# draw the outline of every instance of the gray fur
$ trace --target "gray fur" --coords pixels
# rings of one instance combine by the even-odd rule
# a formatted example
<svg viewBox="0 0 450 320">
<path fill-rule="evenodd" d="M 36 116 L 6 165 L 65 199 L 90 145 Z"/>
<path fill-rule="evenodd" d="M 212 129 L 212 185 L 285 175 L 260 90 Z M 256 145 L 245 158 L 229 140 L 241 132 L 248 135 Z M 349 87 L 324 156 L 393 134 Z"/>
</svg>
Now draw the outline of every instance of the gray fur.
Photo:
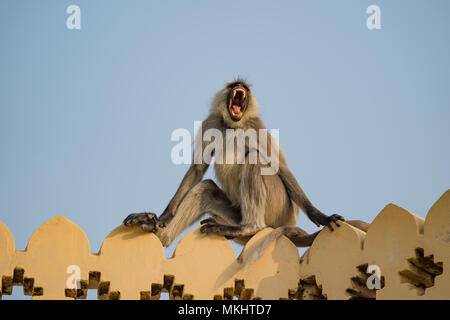
<svg viewBox="0 0 450 320">
<path fill-rule="evenodd" d="M 155 232 L 165 246 L 169 245 L 175 237 L 207 213 L 213 217 L 202 221 L 201 231 L 205 233 L 219 233 L 240 243 L 245 243 L 256 233 L 266 227 L 272 227 L 276 231 L 266 240 L 258 255 L 262 254 L 271 242 L 283 234 L 299 245 L 310 245 L 316 234 L 310 235 L 295 226 L 299 208 L 316 224 L 332 227 L 331 222 L 339 226 L 338 220 L 344 220 L 340 215 L 326 216 L 312 205 L 288 168 L 281 147 L 279 151 L 279 172 L 274 175 L 260 175 L 260 168 L 269 166 L 261 161 L 251 165 L 248 160 L 254 153 L 265 152 L 262 150 L 251 148 L 246 144 L 246 162 L 242 164 L 215 163 L 214 168 L 221 189 L 211 180 L 201 181 L 209 166 L 207 162 L 193 163 L 185 175 L 178 189 L 162 215 L 157 219 L 145 212 L 140 219 L 135 213 L 124 220 L 124 225 L 140 224 L 143 229 Z M 250 85 L 241 80 L 236 80 L 217 93 L 212 104 L 210 114 L 202 123 L 202 133 L 211 128 L 219 130 L 225 139 L 227 129 L 266 129 L 259 116 L 257 102 L 251 91 Z M 239 120 L 233 119 L 230 115 L 229 107 L 231 91 L 238 87 L 245 88 L 247 93 L 246 108 Z M 202 141 L 201 136 L 197 135 L 195 143 L 198 152 L 203 152 L 210 142 Z M 267 132 L 267 152 L 271 151 L 272 136 Z M 226 158 L 226 147 L 222 156 Z"/>
</svg>

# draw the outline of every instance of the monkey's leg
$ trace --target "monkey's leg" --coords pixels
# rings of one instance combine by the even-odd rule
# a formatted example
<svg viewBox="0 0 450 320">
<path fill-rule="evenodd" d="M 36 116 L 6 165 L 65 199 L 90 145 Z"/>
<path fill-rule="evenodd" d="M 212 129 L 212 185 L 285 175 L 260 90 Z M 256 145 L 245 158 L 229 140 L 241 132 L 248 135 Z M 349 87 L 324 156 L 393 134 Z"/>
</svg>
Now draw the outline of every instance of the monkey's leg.
<svg viewBox="0 0 450 320">
<path fill-rule="evenodd" d="M 152 232 L 156 232 L 167 225 L 173 217 L 177 208 L 189 190 L 202 180 L 202 178 L 208 168 L 209 164 L 205 163 L 199 164 L 192 164 L 186 173 L 177 191 L 162 214 L 159 218 L 153 213 L 143 212 L 145 213 L 134 213 L 127 216 L 123 222 L 123 224 L 127 226 L 134 225 L 140 225 L 142 229 Z M 204 150 L 201 147 L 200 150 Z"/>
<path fill-rule="evenodd" d="M 285 226 L 281 227 L 282 234 L 286 236 L 288 238 L 298 247 L 306 247 L 311 246 L 314 240 L 319 233 L 319 231 L 311 234 L 309 234 L 304 230 L 298 227 L 294 226 Z"/>
<path fill-rule="evenodd" d="M 205 233 L 217 233 L 229 237 L 247 237 L 252 236 L 265 227 L 266 227 L 265 220 L 266 203 L 267 199 L 266 194 L 267 194 L 266 185 L 261 174 L 260 165 L 256 164 L 250 164 L 248 162 L 242 165 L 239 190 L 240 190 L 240 200 L 242 219 L 238 225 L 221 224 L 215 221 L 207 220 L 202 221 L 203 224 L 200 230 Z"/>
<path fill-rule="evenodd" d="M 287 237 L 298 247 L 306 247 L 311 246 L 314 240 L 320 231 L 309 234 L 304 230 L 298 227 L 294 226 L 282 226 L 281 229 L 281 233 Z M 360 220 L 350 220 L 345 222 L 346 223 L 362 231 L 367 232 L 368 228 L 369 228 L 370 224 Z"/>
<path fill-rule="evenodd" d="M 186 195 L 178 207 L 175 214 L 169 223 L 164 227 L 157 230 L 156 234 L 160 239 L 164 246 L 168 246 L 179 234 L 207 213 L 211 214 L 214 219 L 225 224 L 237 225 L 241 219 L 240 209 L 232 206 L 231 202 L 222 190 L 211 180 L 204 180 L 193 187 Z"/>
</svg>

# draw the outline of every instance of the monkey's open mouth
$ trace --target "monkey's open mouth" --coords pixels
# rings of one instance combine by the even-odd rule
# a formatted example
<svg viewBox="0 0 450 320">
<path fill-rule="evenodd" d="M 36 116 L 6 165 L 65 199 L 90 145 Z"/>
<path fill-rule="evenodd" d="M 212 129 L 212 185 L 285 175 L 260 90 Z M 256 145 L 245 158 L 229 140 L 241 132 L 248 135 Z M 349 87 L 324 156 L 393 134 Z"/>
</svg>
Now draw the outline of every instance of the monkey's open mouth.
<svg viewBox="0 0 450 320">
<path fill-rule="evenodd" d="M 242 88 L 237 88 L 232 91 L 229 106 L 230 113 L 233 120 L 239 120 L 242 116 L 245 108 L 246 98 L 246 91 Z"/>
</svg>

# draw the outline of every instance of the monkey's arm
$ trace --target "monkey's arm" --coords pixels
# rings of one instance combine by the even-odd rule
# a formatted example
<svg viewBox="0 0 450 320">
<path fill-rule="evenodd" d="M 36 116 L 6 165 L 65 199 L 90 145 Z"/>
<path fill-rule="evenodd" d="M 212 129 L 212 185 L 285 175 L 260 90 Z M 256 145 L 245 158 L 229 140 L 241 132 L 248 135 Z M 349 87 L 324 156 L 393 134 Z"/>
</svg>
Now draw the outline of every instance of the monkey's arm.
<svg viewBox="0 0 450 320">
<path fill-rule="evenodd" d="M 159 222 L 162 227 L 169 223 L 172 219 L 176 210 L 183 199 L 189 190 L 202 180 L 203 177 L 209 166 L 208 164 L 203 163 L 201 164 L 192 164 L 185 175 L 178 189 L 166 208 L 159 218 Z"/>
<path fill-rule="evenodd" d="M 342 216 L 335 214 L 328 216 L 322 213 L 321 211 L 314 207 L 307 197 L 298 183 L 294 176 L 284 163 L 280 163 L 279 171 L 278 173 L 284 185 L 289 196 L 302 210 L 307 216 L 310 220 L 318 226 L 328 226 L 332 231 L 333 229 L 331 222 L 333 222 L 338 226 L 339 226 L 338 220 L 345 220 Z"/>
</svg>

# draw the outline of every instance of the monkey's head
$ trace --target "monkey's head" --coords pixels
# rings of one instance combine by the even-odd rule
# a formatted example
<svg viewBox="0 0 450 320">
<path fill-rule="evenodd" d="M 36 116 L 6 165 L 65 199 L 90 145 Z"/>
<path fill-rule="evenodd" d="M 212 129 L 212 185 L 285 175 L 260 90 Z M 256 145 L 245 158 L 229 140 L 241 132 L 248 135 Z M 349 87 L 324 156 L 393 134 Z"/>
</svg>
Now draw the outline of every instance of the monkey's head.
<svg viewBox="0 0 450 320">
<path fill-rule="evenodd" d="M 221 115 L 226 123 L 231 127 L 235 128 L 237 127 L 241 127 L 246 120 L 250 118 L 258 115 L 257 105 L 256 100 L 252 94 L 251 87 L 248 83 L 240 79 L 237 79 L 226 84 L 225 88 L 217 93 L 212 106 L 212 111 Z"/>
</svg>

